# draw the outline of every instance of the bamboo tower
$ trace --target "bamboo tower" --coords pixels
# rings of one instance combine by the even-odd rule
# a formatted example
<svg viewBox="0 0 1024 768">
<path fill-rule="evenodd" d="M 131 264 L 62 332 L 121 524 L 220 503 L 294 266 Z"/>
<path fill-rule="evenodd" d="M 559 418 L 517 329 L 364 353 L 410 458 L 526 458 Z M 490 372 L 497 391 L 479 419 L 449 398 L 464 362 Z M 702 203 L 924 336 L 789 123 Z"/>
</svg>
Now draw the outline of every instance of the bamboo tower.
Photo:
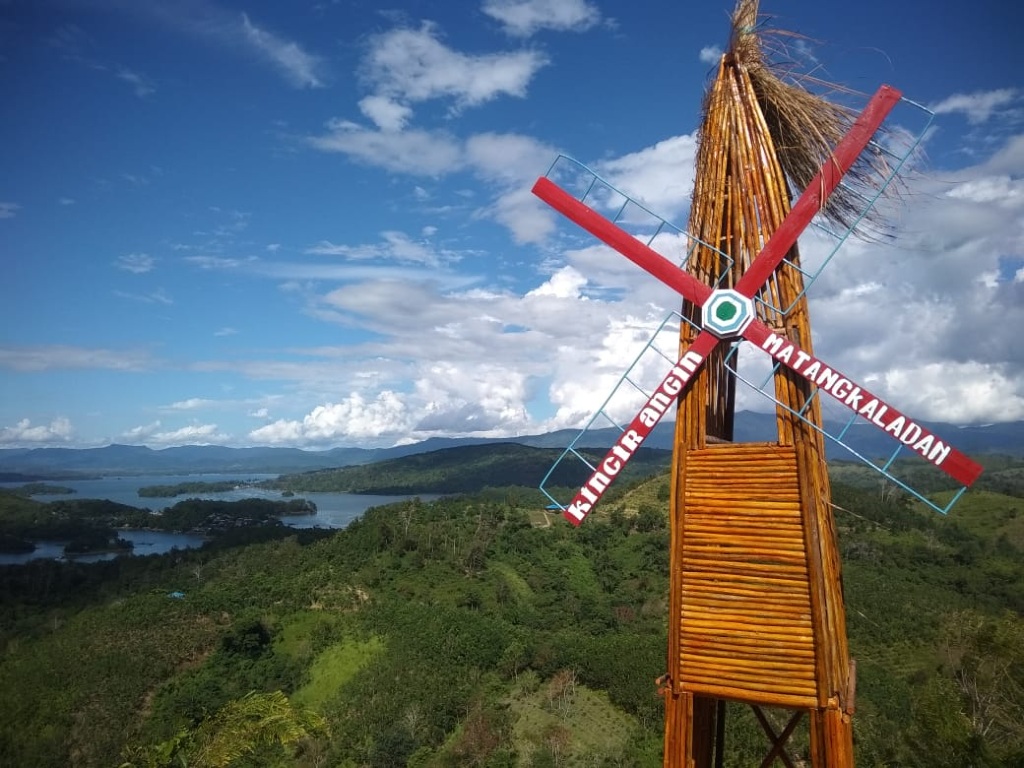
<svg viewBox="0 0 1024 768">
<path fill-rule="evenodd" d="M 840 568 L 822 434 L 785 408 L 777 408 L 778 440 L 770 443 L 733 443 L 735 378 L 725 367 L 726 344 L 718 345 L 678 406 L 672 474 L 669 655 L 663 690 L 666 704 L 664 765 L 668 768 L 711 768 L 721 764 L 725 701 L 751 704 L 768 737 L 764 767 L 786 754 L 787 738 L 806 716 L 811 764 L 816 768 L 853 767 L 852 727 L 855 681 L 848 649 Z M 731 265 L 710 249 L 697 247 L 690 263 L 691 272 L 709 285 L 733 286 L 789 212 L 791 195 L 803 190 L 852 121 L 848 111 L 780 78 L 767 62 L 758 28 L 758 0 L 740 0 L 732 20 L 732 38 L 704 103 L 689 233 L 732 257 Z M 758 302 L 759 319 L 812 353 L 811 327 L 800 272 L 783 262 L 758 296 L 773 307 L 792 307 L 785 315 Z M 776 399 L 820 427 L 821 409 L 806 380 L 782 367 L 774 376 Z M 853 221 L 857 204 L 839 189 L 824 212 L 842 225 Z M 680 348 L 688 348 L 698 332 L 682 323 Z M 699 325 L 700 308 L 684 301 L 683 314 Z M 855 166 L 854 177 L 871 184 L 872 168 Z M 800 264 L 795 245 L 786 260 Z"/>
</svg>

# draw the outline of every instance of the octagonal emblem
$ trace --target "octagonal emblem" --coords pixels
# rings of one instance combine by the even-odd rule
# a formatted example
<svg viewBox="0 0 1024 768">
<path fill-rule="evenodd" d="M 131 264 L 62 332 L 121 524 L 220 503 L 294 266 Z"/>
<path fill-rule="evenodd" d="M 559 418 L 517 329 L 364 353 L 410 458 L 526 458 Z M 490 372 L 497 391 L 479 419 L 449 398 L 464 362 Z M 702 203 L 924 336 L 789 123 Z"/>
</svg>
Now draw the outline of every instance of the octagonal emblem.
<svg viewBox="0 0 1024 768">
<path fill-rule="evenodd" d="M 740 335 L 754 319 L 754 310 L 753 301 L 749 298 L 732 289 L 721 289 L 714 291 L 702 307 L 702 323 L 704 328 L 720 338 L 725 339 Z"/>
</svg>

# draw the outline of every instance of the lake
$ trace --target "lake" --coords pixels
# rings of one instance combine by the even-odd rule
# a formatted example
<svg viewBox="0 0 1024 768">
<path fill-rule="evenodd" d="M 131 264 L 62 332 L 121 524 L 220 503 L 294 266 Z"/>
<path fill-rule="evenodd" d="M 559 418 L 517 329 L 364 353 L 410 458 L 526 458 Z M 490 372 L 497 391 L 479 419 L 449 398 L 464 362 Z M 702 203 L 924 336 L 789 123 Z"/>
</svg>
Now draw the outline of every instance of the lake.
<svg viewBox="0 0 1024 768">
<path fill-rule="evenodd" d="M 159 511 L 187 498 L 218 499 L 234 501 L 252 497 L 277 500 L 305 498 L 313 502 L 318 510 L 315 515 L 285 516 L 281 518 L 286 525 L 297 528 L 343 528 L 369 508 L 404 500 L 413 496 L 389 496 L 335 493 L 296 493 L 294 497 L 284 497 L 281 492 L 258 488 L 240 488 L 220 493 L 186 494 L 171 498 L 144 498 L 137 495 L 140 487 L 156 485 L 174 485 L 187 482 L 254 482 L 277 478 L 276 474 L 243 474 L 232 474 L 111 476 L 85 480 L 58 480 L 49 483 L 74 489 L 74 494 L 38 495 L 31 498 L 43 502 L 72 499 L 103 499 L 140 508 Z M 121 537 L 133 542 L 135 555 L 163 553 L 175 548 L 200 547 L 205 539 L 197 535 L 149 531 L 128 530 L 119 532 Z M 36 551 L 23 554 L 0 554 L 0 565 L 19 564 L 38 558 L 63 559 L 63 542 L 37 542 Z M 74 557 L 75 561 L 88 562 L 116 557 L 114 552 Z M 20 487 L 24 483 L 0 483 L 0 488 Z M 437 494 L 424 494 L 419 497 L 425 501 L 439 498 Z"/>
</svg>

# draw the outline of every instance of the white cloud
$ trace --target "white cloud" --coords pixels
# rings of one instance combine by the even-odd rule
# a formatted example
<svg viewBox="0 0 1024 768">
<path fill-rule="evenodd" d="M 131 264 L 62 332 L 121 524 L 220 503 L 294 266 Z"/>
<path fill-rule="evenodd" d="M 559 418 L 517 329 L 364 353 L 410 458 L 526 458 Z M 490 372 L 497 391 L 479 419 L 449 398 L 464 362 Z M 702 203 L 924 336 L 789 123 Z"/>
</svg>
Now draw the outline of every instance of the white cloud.
<svg viewBox="0 0 1024 768">
<path fill-rule="evenodd" d="M 529 51 L 471 56 L 454 51 L 439 41 L 437 27 L 425 22 L 419 29 L 396 29 L 376 37 L 364 62 L 365 77 L 378 94 L 397 100 L 416 102 L 449 97 L 454 99 L 456 107 L 477 106 L 502 95 L 521 97 L 525 95 L 527 85 L 539 69 L 548 63 L 546 56 L 536 51 Z"/>
<path fill-rule="evenodd" d="M 203 256 L 188 256 L 184 257 L 184 261 L 195 265 L 201 269 L 206 270 L 214 270 L 237 269 L 244 267 L 250 267 L 259 263 L 258 257 L 250 257 L 243 259 L 201 255 Z"/>
<path fill-rule="evenodd" d="M 544 283 L 527 293 L 526 297 L 541 296 L 548 296 L 563 299 L 585 299 L 580 290 L 587 284 L 587 279 L 578 270 L 571 266 L 567 266 L 558 270 Z"/>
<path fill-rule="evenodd" d="M 481 9 L 484 13 L 500 22 L 509 34 L 522 37 L 527 37 L 542 29 L 549 29 L 559 31 L 585 31 L 602 21 L 599 9 L 593 4 L 584 0 L 485 0 Z"/>
<path fill-rule="evenodd" d="M 0 367 L 20 372 L 58 370 L 103 370 L 136 371 L 149 370 L 155 366 L 148 353 L 136 351 L 118 351 L 101 348 L 78 347 L 69 345 L 20 346 L 0 346 Z"/>
<path fill-rule="evenodd" d="M 54 419 L 48 424 L 33 426 L 29 419 L 22 419 L 13 427 L 0 427 L 0 445 L 7 447 L 16 447 L 36 445 L 59 444 L 68 443 L 74 436 L 74 430 L 68 418 L 59 417 Z"/>
<path fill-rule="evenodd" d="M 321 63 L 317 57 L 306 52 L 296 42 L 285 40 L 271 32 L 260 28 L 251 22 L 247 14 L 243 13 L 241 17 L 241 32 L 244 40 L 250 48 L 279 68 L 288 80 L 298 88 L 316 88 L 325 86 L 320 75 Z"/>
<path fill-rule="evenodd" d="M 466 159 L 483 178 L 508 183 L 531 182 L 546 170 L 555 152 L 551 146 L 532 137 L 508 133 L 479 133 L 468 138 L 465 145 Z"/>
<path fill-rule="evenodd" d="M 1024 388 L 1016 376 L 1008 376 L 1000 367 L 970 360 L 962 362 L 933 362 L 910 368 L 893 369 L 885 375 L 884 385 L 887 392 L 909 412 L 922 419 L 935 419 L 960 423 L 983 423 L 1024 419 Z"/>
<path fill-rule="evenodd" d="M 15 217 L 21 208 L 19 204 L 11 202 L 0 202 L 0 219 L 7 219 Z"/>
<path fill-rule="evenodd" d="M 362 99 L 359 103 L 359 107 L 363 114 L 375 123 L 380 130 L 387 131 L 399 131 L 403 129 L 412 115 L 411 108 L 385 96 L 377 95 L 372 95 Z"/>
<path fill-rule="evenodd" d="M 148 254 L 144 253 L 132 253 L 120 256 L 114 265 L 120 269 L 137 274 L 142 274 L 152 271 L 155 267 L 156 259 Z"/>
<path fill-rule="evenodd" d="M 322 445 L 351 440 L 361 440 L 403 436 L 411 428 L 410 417 L 402 400 L 394 391 L 383 391 L 370 401 L 358 392 L 351 394 L 341 402 L 317 406 L 301 420 L 279 420 L 249 432 L 249 439 L 260 444 L 317 444 Z"/>
<path fill-rule="evenodd" d="M 415 384 L 419 415 L 414 430 L 421 437 L 446 434 L 473 434 L 482 436 L 513 433 L 528 427 L 530 422 L 525 403 L 527 396 L 527 376 L 516 367 L 488 361 L 455 363 L 446 361 L 425 366 Z"/>
<path fill-rule="evenodd" d="M 553 148 L 531 137 L 515 134 L 482 133 L 470 137 L 466 143 L 466 160 L 478 176 L 497 185 L 499 190 L 493 202 L 477 213 L 492 218 L 508 229 L 517 243 L 541 243 L 555 230 L 555 214 L 530 192 L 533 181 L 546 170 L 556 152 Z"/>
<path fill-rule="evenodd" d="M 197 445 L 217 445 L 231 442 L 231 436 L 220 432 L 216 424 L 199 424 L 195 423 L 173 430 L 159 431 L 162 425 L 158 420 L 149 424 L 135 427 L 124 432 L 120 435 L 119 440 L 132 444 L 142 444 L 158 446 Z"/>
<path fill-rule="evenodd" d="M 556 215 L 532 194 L 528 186 L 522 185 L 500 194 L 491 205 L 481 210 L 479 214 L 491 217 L 508 229 L 516 243 L 522 244 L 531 243 L 542 243 L 556 230 Z"/>
<path fill-rule="evenodd" d="M 930 177 L 912 178 L 904 198 L 913 202 L 903 210 L 896 239 L 890 243 L 848 242 L 811 291 L 817 353 L 914 417 L 962 422 L 1003 421 L 1024 418 L 1024 339 L 1018 330 L 1024 326 L 1024 287 L 1012 278 L 1012 265 L 1024 262 L 1024 154 L 1004 150 L 982 165 L 943 176 L 943 182 Z M 954 178 L 951 189 L 945 179 Z"/>
<path fill-rule="evenodd" d="M 146 76 L 132 70 L 125 68 L 121 68 L 116 72 L 116 77 L 132 86 L 135 95 L 140 98 L 144 98 L 155 92 L 156 88 Z"/>
<path fill-rule="evenodd" d="M 717 65 L 721 58 L 723 51 L 721 47 L 716 45 L 703 47 L 699 53 L 699 60 L 703 63 L 710 65 Z"/>
<path fill-rule="evenodd" d="M 997 114 L 1000 108 L 1008 106 L 1018 99 L 1019 90 L 1011 88 L 1005 88 L 990 91 L 976 92 L 968 94 L 955 94 L 935 104 L 931 105 L 930 109 L 936 114 L 963 113 L 970 124 L 984 123 Z"/>
<path fill-rule="evenodd" d="M 1019 183 L 1007 175 L 1000 175 L 965 181 L 959 184 L 947 192 L 947 196 L 951 198 L 978 203 L 995 205 L 1001 208 L 1019 208 L 1024 207 L 1024 190 Z"/>
<path fill-rule="evenodd" d="M 322 151 L 343 153 L 355 160 L 392 171 L 427 176 L 440 176 L 459 169 L 463 164 L 461 146 L 456 140 L 442 133 L 419 130 L 397 131 L 375 131 L 348 121 L 335 121 L 328 122 L 326 135 L 307 138 L 308 144 Z"/>
<path fill-rule="evenodd" d="M 437 267 L 458 261 L 461 257 L 454 252 L 433 248 L 428 243 L 414 241 L 406 233 L 395 231 L 386 231 L 381 233 L 382 243 L 355 245 L 337 245 L 329 241 L 322 241 L 306 249 L 306 253 L 319 255 L 338 256 L 353 260 L 385 260 L 405 264 L 416 264 Z"/>
<path fill-rule="evenodd" d="M 694 163 L 697 147 L 696 135 L 682 135 L 666 139 L 652 146 L 597 165 L 597 171 L 624 193 L 644 204 L 654 213 L 672 222 L 685 226 L 685 222 L 679 221 L 688 207 L 694 179 Z"/>
<path fill-rule="evenodd" d="M 174 300 L 161 289 L 148 294 L 139 294 L 126 292 L 117 290 L 113 291 L 113 294 L 118 297 L 141 303 L 152 304 L 161 304 L 167 306 L 174 305 Z"/>
<path fill-rule="evenodd" d="M 190 398 L 185 400 L 174 402 L 161 408 L 164 410 L 178 411 L 193 410 L 208 407 L 216 403 L 212 400 L 200 398 Z"/>
</svg>

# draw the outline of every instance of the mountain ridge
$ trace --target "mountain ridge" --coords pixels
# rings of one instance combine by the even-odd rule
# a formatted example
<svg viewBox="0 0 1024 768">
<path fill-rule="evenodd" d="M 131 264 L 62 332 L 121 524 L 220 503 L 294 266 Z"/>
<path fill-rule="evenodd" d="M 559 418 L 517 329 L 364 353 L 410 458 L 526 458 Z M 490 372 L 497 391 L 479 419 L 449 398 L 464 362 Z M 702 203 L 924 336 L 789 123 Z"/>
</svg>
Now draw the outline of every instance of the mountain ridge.
<svg viewBox="0 0 1024 768">
<path fill-rule="evenodd" d="M 430 438 L 420 442 L 386 448 L 339 447 L 321 450 L 280 447 L 234 447 L 211 445 L 188 445 L 155 449 L 144 446 L 118 444 L 89 448 L 68 448 L 60 447 L 0 449 L 0 480 L 59 479 L 87 475 L 141 474 L 258 473 L 292 473 L 359 465 L 460 446 L 512 443 L 538 448 L 566 448 L 580 433 L 574 429 L 533 435 L 493 438 Z M 931 431 L 950 440 L 961 451 L 968 454 L 1001 454 L 1024 457 L 1024 421 L 962 427 L 942 422 L 921 422 Z M 735 436 L 737 443 L 776 440 L 774 414 L 737 413 Z M 863 455 L 870 457 L 887 456 L 895 442 L 880 430 L 855 423 L 847 433 L 847 440 Z M 590 430 L 577 447 L 606 448 L 618 435 L 618 429 Z M 644 442 L 644 447 L 672 449 L 673 424 L 669 422 L 658 426 Z M 843 448 L 827 440 L 828 456 L 832 459 L 852 458 Z"/>
</svg>

